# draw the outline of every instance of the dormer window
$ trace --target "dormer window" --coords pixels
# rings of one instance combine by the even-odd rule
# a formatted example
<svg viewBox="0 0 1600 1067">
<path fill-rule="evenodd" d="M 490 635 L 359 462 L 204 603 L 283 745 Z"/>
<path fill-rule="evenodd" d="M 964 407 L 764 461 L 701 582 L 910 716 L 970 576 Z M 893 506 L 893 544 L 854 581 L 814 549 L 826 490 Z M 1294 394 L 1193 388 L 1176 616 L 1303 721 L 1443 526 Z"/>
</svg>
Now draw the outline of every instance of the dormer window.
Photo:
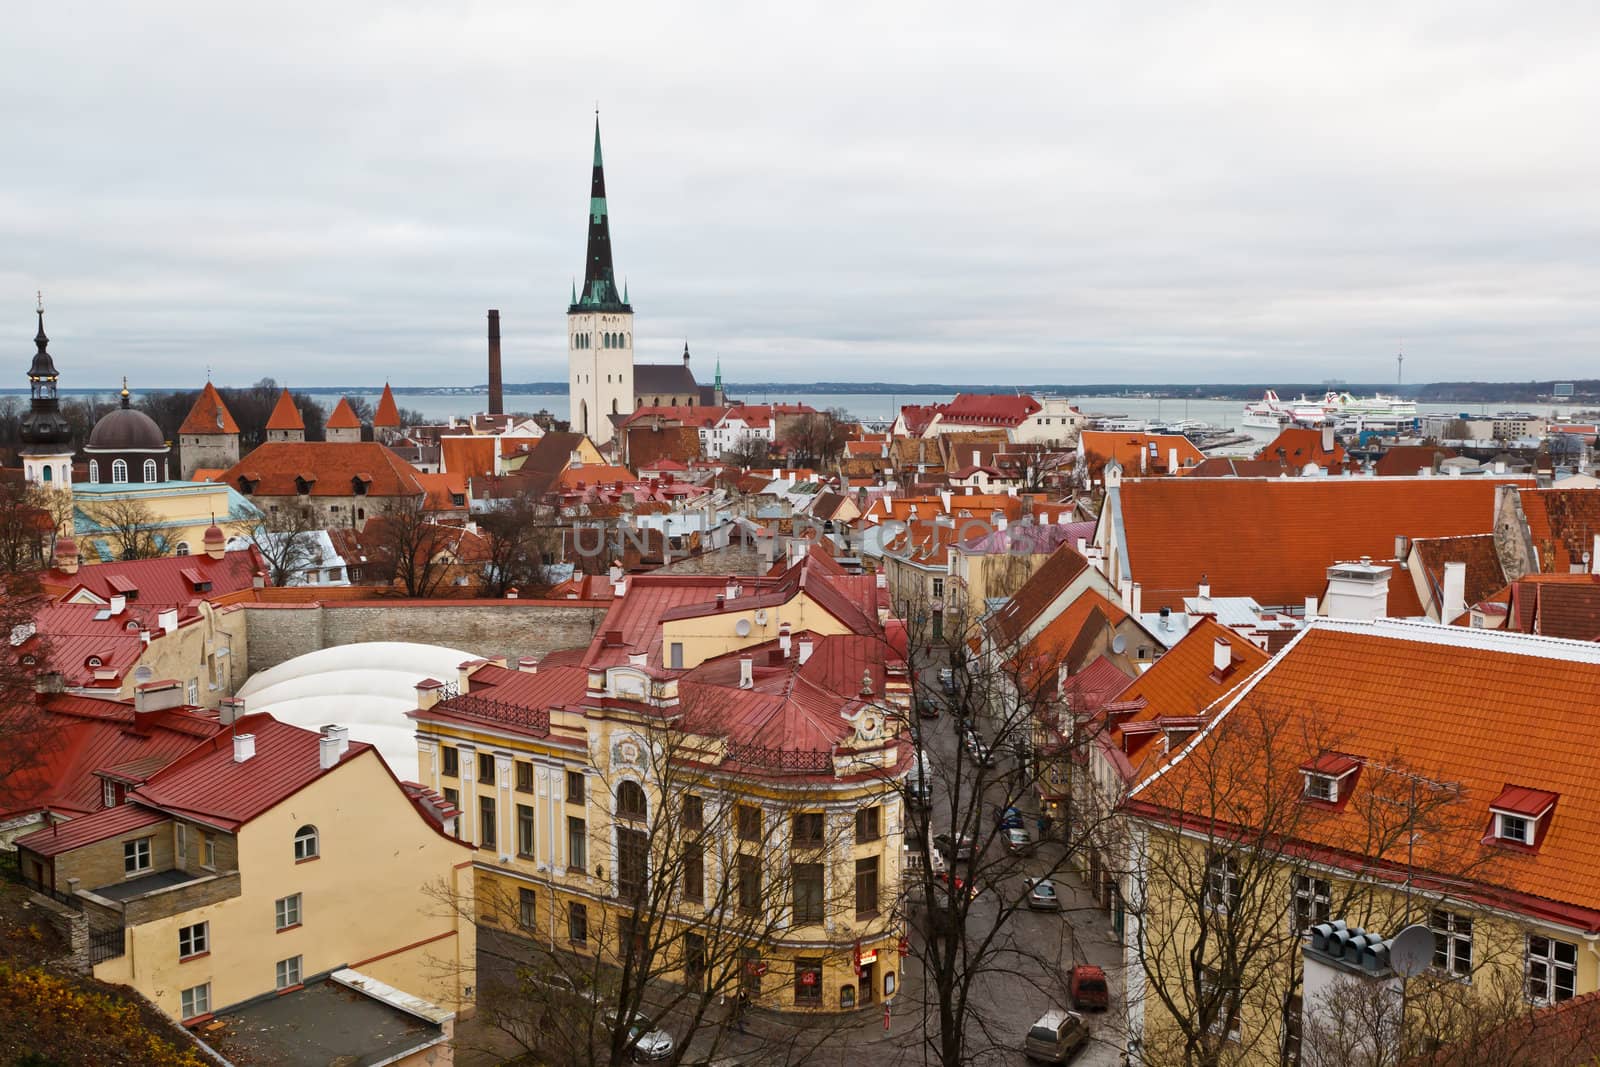
<svg viewBox="0 0 1600 1067">
<path fill-rule="evenodd" d="M 1552 792 L 1507 784 L 1500 795 L 1490 805 L 1491 823 L 1489 836 L 1487 840 L 1528 849 L 1536 849 L 1547 831 L 1558 796 Z"/>
<path fill-rule="evenodd" d="M 1354 786 L 1356 776 L 1360 768 L 1360 762 L 1353 757 L 1338 753 L 1326 753 L 1316 759 L 1302 765 L 1300 769 L 1303 777 L 1303 789 L 1302 798 L 1307 801 L 1330 805 L 1336 805 L 1347 799 Z"/>
</svg>

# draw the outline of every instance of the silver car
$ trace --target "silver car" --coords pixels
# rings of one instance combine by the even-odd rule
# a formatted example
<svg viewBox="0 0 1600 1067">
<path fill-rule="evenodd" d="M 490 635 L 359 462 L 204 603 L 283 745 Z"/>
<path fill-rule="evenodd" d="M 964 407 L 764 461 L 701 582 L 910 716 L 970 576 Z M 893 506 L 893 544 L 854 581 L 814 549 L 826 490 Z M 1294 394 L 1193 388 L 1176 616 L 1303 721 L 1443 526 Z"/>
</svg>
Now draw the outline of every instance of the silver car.
<svg viewBox="0 0 1600 1067">
<path fill-rule="evenodd" d="M 1003 830 L 1003 838 L 1006 849 L 1013 854 L 1028 854 L 1033 852 L 1034 843 L 1027 830 L 1021 827 L 1009 827 Z"/>
<path fill-rule="evenodd" d="M 676 1048 L 672 1036 L 646 1016 L 635 1013 L 628 1019 L 629 1037 L 633 1040 L 632 1057 L 635 1062 L 656 1062 L 669 1059 Z M 608 1028 L 616 1028 L 622 1016 L 619 1011 L 614 1009 L 606 1011 L 605 1020 Z"/>
<path fill-rule="evenodd" d="M 1025 883 L 1028 887 L 1027 904 L 1030 909 L 1039 910 L 1060 910 L 1060 901 L 1052 881 L 1047 878 L 1028 878 Z"/>
</svg>

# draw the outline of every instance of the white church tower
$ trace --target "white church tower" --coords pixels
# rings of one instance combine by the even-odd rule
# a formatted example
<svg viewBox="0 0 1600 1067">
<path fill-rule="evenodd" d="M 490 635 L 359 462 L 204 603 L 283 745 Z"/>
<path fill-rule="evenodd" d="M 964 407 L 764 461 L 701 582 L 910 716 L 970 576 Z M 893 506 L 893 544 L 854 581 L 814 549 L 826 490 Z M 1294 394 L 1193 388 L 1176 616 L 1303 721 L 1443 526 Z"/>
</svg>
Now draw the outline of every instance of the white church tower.
<svg viewBox="0 0 1600 1067">
<path fill-rule="evenodd" d="M 615 433 L 611 415 L 626 415 L 634 409 L 633 313 L 625 292 L 619 295 L 614 276 L 598 121 L 596 117 L 585 283 L 582 291 L 574 291 L 568 313 L 570 419 L 572 431 L 586 433 L 597 445 L 610 441 Z"/>
</svg>

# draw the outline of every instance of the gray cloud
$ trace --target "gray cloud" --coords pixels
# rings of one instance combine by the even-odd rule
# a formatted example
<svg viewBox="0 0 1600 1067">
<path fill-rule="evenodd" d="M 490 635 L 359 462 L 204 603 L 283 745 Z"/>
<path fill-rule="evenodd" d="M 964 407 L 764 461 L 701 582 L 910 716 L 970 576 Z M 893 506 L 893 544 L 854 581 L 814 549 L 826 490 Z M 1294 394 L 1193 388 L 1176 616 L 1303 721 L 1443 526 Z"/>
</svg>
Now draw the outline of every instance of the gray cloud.
<svg viewBox="0 0 1600 1067">
<path fill-rule="evenodd" d="M 287 4 L 250 12 L 194 3 L 132 8 L 33 4 L 1 43 L 0 293 L 10 293 L 20 381 L 33 288 L 44 288 L 66 384 L 195 384 L 209 363 L 223 382 L 273 375 L 302 385 L 481 381 L 482 309 L 502 308 L 511 380 L 562 379 L 567 289 L 582 265 L 591 108 L 601 103 L 617 265 L 632 287 L 641 358 L 669 359 L 683 337 L 733 379 L 858 378 L 981 382 L 1389 378 L 1397 345 L 1407 346 L 1407 379 L 1580 375 L 1600 340 L 1600 205 L 1591 192 L 1598 159 L 1587 111 L 1600 90 L 1600 10 L 1591 5 L 1354 2 L 1309 15 L 1280 4 L 1150 4 L 1133 13 L 1059 4 L 857 4 L 761 11 L 762 5 Z"/>
</svg>

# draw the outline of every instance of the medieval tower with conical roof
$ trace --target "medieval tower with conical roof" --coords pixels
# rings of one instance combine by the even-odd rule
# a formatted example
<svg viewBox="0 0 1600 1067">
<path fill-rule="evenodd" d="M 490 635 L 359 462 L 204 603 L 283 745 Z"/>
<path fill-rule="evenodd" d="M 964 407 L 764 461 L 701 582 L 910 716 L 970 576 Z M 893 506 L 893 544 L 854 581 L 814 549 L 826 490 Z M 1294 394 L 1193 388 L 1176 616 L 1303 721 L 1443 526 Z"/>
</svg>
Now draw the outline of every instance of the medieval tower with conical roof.
<svg viewBox="0 0 1600 1067">
<path fill-rule="evenodd" d="M 609 441 L 615 433 L 611 415 L 625 415 L 634 410 L 633 313 L 625 291 L 619 293 L 613 263 L 598 117 L 596 121 L 585 274 L 582 290 L 574 290 L 568 312 L 570 418 L 572 430 L 587 434 L 597 445 Z"/>
</svg>

